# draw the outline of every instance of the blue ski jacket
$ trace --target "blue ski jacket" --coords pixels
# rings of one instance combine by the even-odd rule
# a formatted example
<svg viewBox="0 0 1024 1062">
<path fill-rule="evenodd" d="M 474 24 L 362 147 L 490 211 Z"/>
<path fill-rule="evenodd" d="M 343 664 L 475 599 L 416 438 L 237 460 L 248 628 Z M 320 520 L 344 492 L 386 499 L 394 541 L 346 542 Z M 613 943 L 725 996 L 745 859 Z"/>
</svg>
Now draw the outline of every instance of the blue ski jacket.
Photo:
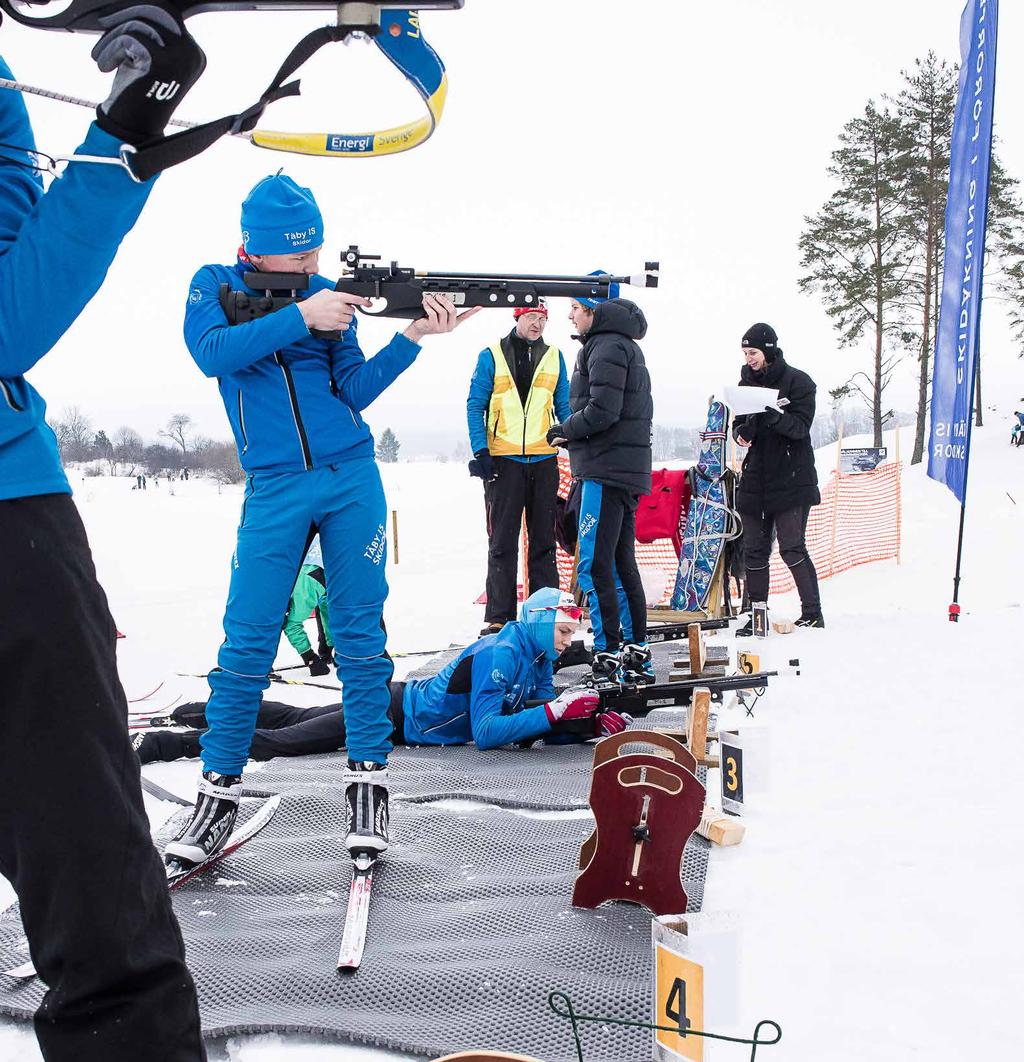
<svg viewBox="0 0 1024 1062">
<path fill-rule="evenodd" d="M 405 742 L 415 745 L 457 745 L 473 741 L 484 750 L 550 733 L 551 727 L 544 706 L 522 707 L 528 699 L 550 699 L 554 697 L 552 664 L 524 622 L 507 623 L 498 634 L 481 638 L 468 647 L 434 677 L 408 680 L 403 696 Z"/>
<path fill-rule="evenodd" d="M 0 500 L 52 493 L 71 493 L 62 467 L 54 434 L 45 421 L 46 403 L 24 376 L 61 338 L 99 288 L 125 234 L 134 226 L 154 183 L 137 184 L 120 166 L 83 162 L 70 164 L 44 195 L 40 175 L 26 166 L 36 145 L 21 93 L 5 91 L 0 92 L 0 143 L 15 146 L 0 157 Z M 77 154 L 117 157 L 120 142 L 92 124 Z M 10 69 L 0 57 L 0 77 L 13 79 Z"/>
<path fill-rule="evenodd" d="M 184 339 L 193 359 L 207 377 L 216 378 L 238 449 L 241 466 L 248 472 L 291 472 L 309 470 L 348 460 L 374 456 L 373 436 L 360 415 L 415 359 L 421 347 L 399 333 L 374 357 L 366 360 L 358 344 L 356 319 L 337 342 L 311 336 L 296 305 L 289 305 L 262 318 L 231 326 L 218 298 L 221 284 L 254 295 L 259 295 L 243 283 L 243 275 L 255 269 L 240 258 L 233 266 L 205 265 L 193 277 L 185 310 Z M 312 275 L 305 297 L 335 285 L 323 276 Z"/>
</svg>

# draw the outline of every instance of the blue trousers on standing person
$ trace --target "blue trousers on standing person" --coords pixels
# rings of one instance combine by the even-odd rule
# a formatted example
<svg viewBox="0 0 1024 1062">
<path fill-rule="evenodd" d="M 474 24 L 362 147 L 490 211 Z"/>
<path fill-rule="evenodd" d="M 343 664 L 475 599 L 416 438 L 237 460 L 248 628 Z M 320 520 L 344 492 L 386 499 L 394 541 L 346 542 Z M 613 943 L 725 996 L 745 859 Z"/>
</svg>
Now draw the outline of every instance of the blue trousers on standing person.
<svg viewBox="0 0 1024 1062">
<path fill-rule="evenodd" d="M 627 641 L 646 641 L 646 599 L 635 557 L 635 514 L 638 497 L 620 488 L 583 479 L 579 505 L 577 580 L 587 599 L 595 649 L 615 651 L 621 647 L 624 633 Z"/>
<path fill-rule="evenodd" d="M 372 458 L 362 458 L 301 472 L 251 473 L 247 476 L 224 624 L 225 639 L 218 654 L 218 669 L 210 673 L 211 696 L 205 709 L 209 727 L 201 741 L 203 769 L 229 775 L 241 774 L 247 761 L 263 691 L 267 688 L 295 580 L 313 532 L 319 532 L 330 605 L 337 674 L 344 687 L 344 715 L 349 759 L 384 763 L 392 747 L 388 684 L 394 670 L 387 652 L 382 610 L 386 599 L 386 502 L 378 468 Z"/>
</svg>

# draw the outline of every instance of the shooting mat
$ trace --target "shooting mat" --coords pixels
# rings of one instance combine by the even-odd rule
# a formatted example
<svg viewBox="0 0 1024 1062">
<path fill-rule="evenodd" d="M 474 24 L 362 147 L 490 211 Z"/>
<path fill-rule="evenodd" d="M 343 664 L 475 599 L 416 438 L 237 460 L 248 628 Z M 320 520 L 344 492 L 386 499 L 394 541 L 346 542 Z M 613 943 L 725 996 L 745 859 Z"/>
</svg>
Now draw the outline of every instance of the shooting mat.
<svg viewBox="0 0 1024 1062">
<path fill-rule="evenodd" d="M 492 805 L 563 809 L 585 804 L 591 749 L 585 746 L 538 747 L 524 751 L 402 749 L 396 756 L 391 851 L 375 873 L 368 939 L 362 967 L 356 974 L 339 975 L 335 969 L 349 880 L 339 756 L 272 761 L 251 780 L 285 797 L 274 819 L 252 842 L 176 892 L 173 898 L 199 991 L 204 1032 L 209 1036 L 276 1031 L 310 1033 L 432 1057 L 474 1046 L 525 1052 L 551 1062 L 574 1062 L 570 1025 L 546 1008 L 550 990 L 566 991 L 579 1012 L 648 1021 L 651 966 L 650 915 L 639 908 L 617 903 L 594 911 L 573 909 L 570 899 L 580 845 L 592 828 L 590 816 L 540 817 Z M 650 1032 L 611 1026 L 583 1027 L 587 1062 L 637 1062 L 650 1057 Z M 28 1021 L 44 993 L 41 982 L 0 978 L 0 1013 Z M 695 836 L 686 849 L 682 875 L 692 911 L 701 906 L 709 844 Z M 0 970 L 27 960 L 17 906 L 0 914 Z M 398 798 L 397 791 L 464 796 L 490 803 L 454 810 Z M 155 838 L 161 844 L 187 814 L 184 808 Z M 248 815 L 258 802 L 244 799 L 242 813 Z M 304 761 L 310 771 L 292 769 Z"/>
</svg>

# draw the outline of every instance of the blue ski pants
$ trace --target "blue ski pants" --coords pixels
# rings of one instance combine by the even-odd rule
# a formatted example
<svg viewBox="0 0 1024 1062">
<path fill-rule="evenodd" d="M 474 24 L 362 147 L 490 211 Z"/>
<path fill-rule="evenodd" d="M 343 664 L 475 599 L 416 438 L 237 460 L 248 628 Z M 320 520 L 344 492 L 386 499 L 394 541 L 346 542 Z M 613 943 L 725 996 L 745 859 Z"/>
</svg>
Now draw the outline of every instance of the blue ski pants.
<svg viewBox="0 0 1024 1062">
<path fill-rule="evenodd" d="M 337 674 L 344 687 L 344 714 L 349 758 L 384 763 L 392 747 L 388 684 L 394 670 L 387 652 L 382 610 L 386 597 L 386 502 L 376 462 L 367 458 L 297 473 L 251 473 L 247 479 L 224 621 L 225 638 L 218 655 L 218 669 L 210 674 L 211 695 L 205 710 L 209 727 L 201 741 L 203 768 L 225 774 L 240 774 L 247 761 L 263 690 L 267 688 L 295 580 L 313 531 L 319 532 L 327 585 Z"/>
<path fill-rule="evenodd" d="M 635 558 L 635 514 L 638 497 L 621 489 L 585 479 L 582 483 L 579 518 L 577 576 L 579 585 L 587 599 L 596 650 L 617 650 L 621 646 L 624 632 L 627 641 L 644 641 L 646 637 L 646 599 Z"/>
</svg>

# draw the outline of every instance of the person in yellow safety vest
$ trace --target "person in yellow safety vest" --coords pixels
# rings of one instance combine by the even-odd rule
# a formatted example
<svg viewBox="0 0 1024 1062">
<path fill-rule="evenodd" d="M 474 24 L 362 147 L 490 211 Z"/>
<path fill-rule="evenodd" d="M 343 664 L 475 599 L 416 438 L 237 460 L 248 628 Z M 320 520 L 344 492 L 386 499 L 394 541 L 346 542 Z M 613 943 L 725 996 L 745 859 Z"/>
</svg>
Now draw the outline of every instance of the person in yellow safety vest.
<svg viewBox="0 0 1024 1062">
<path fill-rule="evenodd" d="M 542 338 L 548 315 L 543 298 L 535 309 L 520 307 L 513 311 L 515 326 L 507 336 L 480 352 L 471 381 L 467 404 L 468 431 L 474 458 L 469 463 L 470 474 L 483 479 L 489 544 L 484 635 L 498 632 L 505 623 L 516 619 L 519 533 L 525 509 L 528 543 L 527 573 L 530 589 L 558 585 L 554 527 L 558 483 L 557 450 L 546 442 L 548 427 L 570 415 L 567 371 L 562 352 Z"/>
</svg>

